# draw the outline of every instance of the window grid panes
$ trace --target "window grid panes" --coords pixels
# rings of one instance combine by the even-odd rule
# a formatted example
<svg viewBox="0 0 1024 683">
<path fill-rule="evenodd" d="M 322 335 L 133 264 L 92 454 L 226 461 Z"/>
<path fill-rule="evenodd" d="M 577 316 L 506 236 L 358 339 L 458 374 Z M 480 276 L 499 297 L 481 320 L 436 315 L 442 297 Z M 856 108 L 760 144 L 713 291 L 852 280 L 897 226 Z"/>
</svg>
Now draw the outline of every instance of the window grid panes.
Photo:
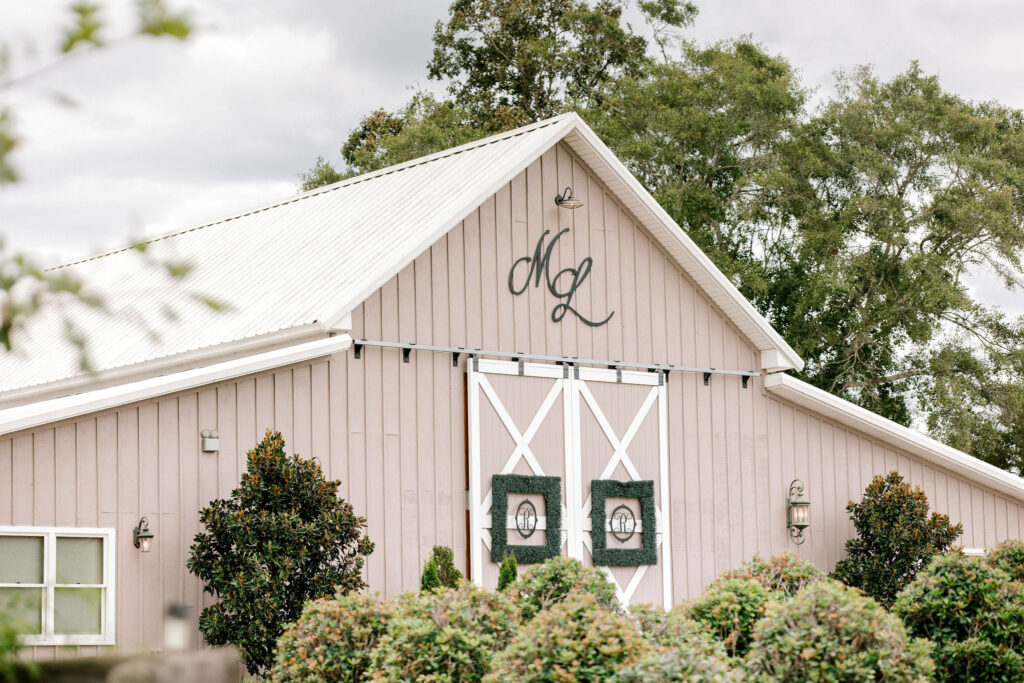
<svg viewBox="0 0 1024 683">
<path fill-rule="evenodd" d="M 0 527 L 0 609 L 12 614 L 20 621 L 25 633 L 23 639 L 26 644 L 105 644 L 113 642 L 113 529 L 36 528 Z"/>
</svg>

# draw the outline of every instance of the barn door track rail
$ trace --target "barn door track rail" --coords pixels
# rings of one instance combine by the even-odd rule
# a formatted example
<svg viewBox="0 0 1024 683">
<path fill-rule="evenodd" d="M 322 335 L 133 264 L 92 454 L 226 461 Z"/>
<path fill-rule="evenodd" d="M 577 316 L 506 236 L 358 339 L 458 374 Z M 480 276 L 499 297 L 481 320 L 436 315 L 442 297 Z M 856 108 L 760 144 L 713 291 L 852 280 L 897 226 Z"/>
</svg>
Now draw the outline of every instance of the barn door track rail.
<svg viewBox="0 0 1024 683">
<path fill-rule="evenodd" d="M 410 362 L 410 355 L 413 350 L 451 354 L 453 367 L 458 367 L 460 356 L 465 355 L 471 358 L 488 357 L 511 360 L 519 363 L 521 369 L 525 361 L 551 362 L 567 366 L 578 366 L 583 365 L 604 367 L 618 370 L 620 374 L 622 369 L 644 370 L 654 373 L 659 373 L 666 381 L 670 372 L 683 372 L 703 374 L 703 384 L 709 386 L 711 375 L 741 376 L 743 388 L 747 388 L 750 377 L 762 376 L 760 372 L 754 371 L 720 369 L 658 364 L 637 363 L 547 355 L 531 354 L 407 343 L 357 339 L 353 343 L 355 359 L 361 359 L 363 346 L 400 349 L 404 363 Z"/>
</svg>

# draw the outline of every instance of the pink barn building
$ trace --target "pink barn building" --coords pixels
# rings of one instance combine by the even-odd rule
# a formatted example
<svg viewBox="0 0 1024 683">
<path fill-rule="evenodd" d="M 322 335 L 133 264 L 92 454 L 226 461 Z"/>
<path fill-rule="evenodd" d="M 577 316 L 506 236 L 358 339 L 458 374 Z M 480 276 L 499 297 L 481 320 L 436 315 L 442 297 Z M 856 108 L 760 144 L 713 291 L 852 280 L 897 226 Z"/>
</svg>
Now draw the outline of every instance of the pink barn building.
<svg viewBox="0 0 1024 683">
<path fill-rule="evenodd" d="M 268 428 L 279 429 L 293 452 L 316 458 L 367 522 L 376 549 L 365 568 L 371 588 L 387 595 L 417 587 L 422 564 L 434 544 L 449 545 L 473 581 L 494 585 L 501 553 L 512 551 L 525 563 L 561 552 L 607 568 L 623 600 L 671 604 L 695 595 L 721 572 L 753 556 L 793 550 L 828 570 L 853 532 L 844 508 L 875 475 L 894 469 L 925 489 L 933 506 L 964 525 L 963 546 L 979 550 L 1024 533 L 1024 481 L 781 373 L 803 362 L 576 115 L 569 114 L 155 239 L 146 251 L 116 251 L 63 266 L 106 300 L 110 313 L 70 306 L 46 310 L 17 334 L 16 351 L 0 357 L 0 601 L 19 600 L 40 659 L 71 645 L 85 655 L 115 644 L 120 651 L 161 648 L 166 605 L 186 605 L 198 645 L 197 614 L 211 599 L 184 567 L 201 506 L 235 488 L 249 450 Z M 788 502 L 802 484 L 809 527 L 790 527 Z M 82 373 L 79 352 L 63 332 L 69 322 L 85 336 L 92 372 Z M 174 284 L 149 256 L 194 267 L 184 284 Z M 135 547 L 134 532 L 144 517 L 152 537 Z M 197 301 L 204 295 L 228 305 L 219 312 Z"/>
</svg>

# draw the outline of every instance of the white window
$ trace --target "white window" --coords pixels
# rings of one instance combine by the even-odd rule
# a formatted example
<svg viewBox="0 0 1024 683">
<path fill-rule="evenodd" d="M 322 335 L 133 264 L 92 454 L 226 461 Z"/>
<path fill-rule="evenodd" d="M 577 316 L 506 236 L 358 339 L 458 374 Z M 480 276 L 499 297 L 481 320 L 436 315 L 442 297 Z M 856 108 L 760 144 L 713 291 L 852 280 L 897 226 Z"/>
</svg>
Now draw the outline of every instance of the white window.
<svg viewBox="0 0 1024 683">
<path fill-rule="evenodd" d="M 0 527 L 0 610 L 14 616 L 22 628 L 24 644 L 31 645 L 114 645 L 114 529 L 23 527 Z"/>
</svg>

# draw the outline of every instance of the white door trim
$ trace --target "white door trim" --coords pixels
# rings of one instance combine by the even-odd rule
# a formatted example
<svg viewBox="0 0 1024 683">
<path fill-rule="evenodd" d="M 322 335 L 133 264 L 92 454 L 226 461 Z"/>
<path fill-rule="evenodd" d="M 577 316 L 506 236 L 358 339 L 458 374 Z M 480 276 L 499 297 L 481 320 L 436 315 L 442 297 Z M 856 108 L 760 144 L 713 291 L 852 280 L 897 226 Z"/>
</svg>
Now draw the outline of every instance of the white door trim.
<svg viewBox="0 0 1024 683">
<path fill-rule="evenodd" d="M 490 547 L 491 491 L 483 492 L 485 484 L 481 475 L 480 431 L 481 395 L 486 399 L 516 445 L 499 473 L 510 474 L 523 459 L 537 476 L 545 474 L 529 445 L 560 397 L 563 404 L 565 468 L 562 540 L 569 556 L 584 559 L 584 548 L 591 552 L 591 499 L 583 500 L 581 425 L 581 409 L 585 402 L 614 450 L 600 477 L 607 479 L 621 462 L 632 480 L 641 480 L 640 474 L 629 456 L 628 448 L 642 425 L 656 408 L 659 451 L 659 503 L 656 507 L 657 541 L 661 554 L 663 603 L 666 609 L 672 606 L 672 585 L 669 516 L 669 485 L 666 389 L 663 375 L 656 373 L 479 359 L 473 359 L 467 365 L 468 410 L 469 414 L 468 437 L 470 476 L 470 572 L 474 582 L 482 586 L 484 562 L 482 543 Z M 554 379 L 553 384 L 525 430 L 520 431 L 487 378 L 487 374 L 516 375 Z M 651 387 L 621 439 L 613 430 L 596 398 L 587 386 L 587 382 L 606 382 Z M 620 586 L 609 568 L 603 568 L 615 586 L 618 598 L 623 604 L 627 604 L 650 567 L 644 564 L 636 569 L 626 586 Z"/>
</svg>

